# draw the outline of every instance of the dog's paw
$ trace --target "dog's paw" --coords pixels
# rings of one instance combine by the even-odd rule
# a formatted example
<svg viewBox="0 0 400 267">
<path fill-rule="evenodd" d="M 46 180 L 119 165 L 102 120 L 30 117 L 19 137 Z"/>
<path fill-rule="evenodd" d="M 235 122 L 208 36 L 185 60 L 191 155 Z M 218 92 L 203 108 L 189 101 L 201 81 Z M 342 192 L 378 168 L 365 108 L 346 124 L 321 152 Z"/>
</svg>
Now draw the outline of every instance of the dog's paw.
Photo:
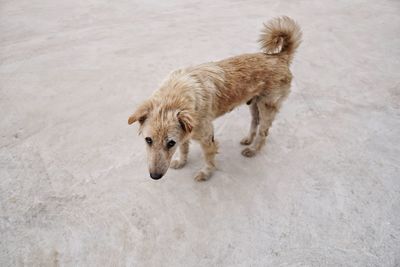
<svg viewBox="0 0 400 267">
<path fill-rule="evenodd" d="M 256 152 L 254 149 L 248 148 L 246 148 L 242 150 L 241 154 L 246 157 L 251 157 L 255 156 Z"/>
<path fill-rule="evenodd" d="M 208 175 L 202 171 L 199 171 L 195 177 L 194 179 L 199 182 L 208 180 L 210 176 L 211 175 Z"/>
<path fill-rule="evenodd" d="M 175 169 L 179 169 L 184 167 L 186 163 L 186 162 L 178 160 L 173 160 L 170 165 L 171 168 Z"/>
<path fill-rule="evenodd" d="M 252 139 L 248 137 L 246 137 L 244 138 L 240 141 L 241 146 L 242 145 L 250 145 L 252 143 Z"/>
</svg>

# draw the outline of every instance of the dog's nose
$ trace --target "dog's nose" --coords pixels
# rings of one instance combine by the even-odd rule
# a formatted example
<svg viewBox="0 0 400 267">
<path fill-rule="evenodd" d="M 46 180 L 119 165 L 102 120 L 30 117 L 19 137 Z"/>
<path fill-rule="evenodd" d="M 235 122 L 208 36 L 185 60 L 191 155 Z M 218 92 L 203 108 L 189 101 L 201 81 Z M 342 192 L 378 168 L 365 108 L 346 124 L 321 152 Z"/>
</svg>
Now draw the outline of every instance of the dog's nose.
<svg viewBox="0 0 400 267">
<path fill-rule="evenodd" d="M 150 177 L 155 180 L 157 180 L 161 178 L 162 178 L 163 174 L 157 173 L 150 173 Z"/>
</svg>

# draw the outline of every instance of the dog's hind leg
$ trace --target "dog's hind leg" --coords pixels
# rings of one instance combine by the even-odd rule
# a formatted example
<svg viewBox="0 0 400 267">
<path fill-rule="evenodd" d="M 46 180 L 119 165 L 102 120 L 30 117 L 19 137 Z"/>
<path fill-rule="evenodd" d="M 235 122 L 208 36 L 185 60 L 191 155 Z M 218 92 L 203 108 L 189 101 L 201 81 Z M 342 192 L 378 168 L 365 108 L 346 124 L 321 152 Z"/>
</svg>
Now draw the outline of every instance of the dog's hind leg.
<svg viewBox="0 0 400 267">
<path fill-rule="evenodd" d="M 249 107 L 252 119 L 251 118 L 251 123 L 249 132 L 248 136 L 244 137 L 241 141 L 240 144 L 245 145 L 249 145 L 253 142 L 255 135 L 256 137 L 257 128 L 259 124 L 259 113 L 257 105 L 257 100 L 256 98 L 252 98 L 254 99 L 250 100 Z"/>
<path fill-rule="evenodd" d="M 258 133 L 251 147 L 247 147 L 242 151 L 242 155 L 248 157 L 252 157 L 264 146 L 266 138 L 268 134 L 268 131 L 278 111 L 278 107 L 276 106 L 265 103 L 265 101 L 258 101 L 257 104 L 259 112 L 260 118 Z"/>
<path fill-rule="evenodd" d="M 175 169 L 179 169 L 185 166 L 185 165 L 187 161 L 189 150 L 189 141 L 185 141 L 187 142 L 182 143 L 179 147 L 180 152 L 179 159 L 175 160 L 172 161 L 170 165 L 171 168 Z"/>
<path fill-rule="evenodd" d="M 290 80 L 289 83 L 285 84 L 278 90 L 270 91 L 262 97 L 257 98 L 257 106 L 259 113 L 259 123 L 258 132 L 256 137 L 251 146 L 246 148 L 242 151 L 242 155 L 248 157 L 252 157 L 264 146 L 269 129 L 271 127 L 272 123 L 282 104 L 290 92 Z"/>
</svg>

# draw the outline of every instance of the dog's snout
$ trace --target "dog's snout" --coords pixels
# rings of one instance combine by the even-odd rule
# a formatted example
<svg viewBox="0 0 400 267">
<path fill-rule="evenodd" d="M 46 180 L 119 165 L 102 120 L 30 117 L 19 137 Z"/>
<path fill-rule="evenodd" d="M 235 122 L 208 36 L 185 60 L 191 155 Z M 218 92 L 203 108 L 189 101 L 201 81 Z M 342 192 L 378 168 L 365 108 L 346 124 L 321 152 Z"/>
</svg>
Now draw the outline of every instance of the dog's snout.
<svg viewBox="0 0 400 267">
<path fill-rule="evenodd" d="M 155 180 L 157 180 L 161 178 L 162 178 L 163 174 L 159 173 L 150 173 L 150 177 Z"/>
</svg>

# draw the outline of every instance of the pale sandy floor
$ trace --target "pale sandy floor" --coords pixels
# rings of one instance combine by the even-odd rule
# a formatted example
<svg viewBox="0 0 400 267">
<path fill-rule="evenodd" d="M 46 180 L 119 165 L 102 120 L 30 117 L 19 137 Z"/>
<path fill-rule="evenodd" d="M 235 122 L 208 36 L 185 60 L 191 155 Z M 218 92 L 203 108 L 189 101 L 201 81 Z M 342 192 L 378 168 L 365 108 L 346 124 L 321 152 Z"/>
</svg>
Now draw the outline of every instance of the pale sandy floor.
<svg viewBox="0 0 400 267">
<path fill-rule="evenodd" d="M 106 1 L 0 0 L 0 266 L 340 266 L 400 266 L 400 1 L 196 1 Z M 200 148 L 193 144 L 188 166 L 180 171 L 170 170 L 162 180 L 154 181 L 148 177 L 143 139 L 136 134 L 137 126 L 127 127 L 127 118 L 134 107 L 148 96 L 172 69 L 224 58 L 242 53 L 258 51 L 257 37 L 263 22 L 282 13 L 295 18 L 304 30 L 304 41 L 292 67 L 295 78 L 293 91 L 271 129 L 267 145 L 261 154 L 252 159 L 242 158 L 239 141 L 247 131 L 249 120 L 248 107 L 241 107 L 216 122 L 216 137 L 220 142 L 219 169 L 208 183 L 197 183 L 191 178 L 201 166 Z"/>
</svg>

